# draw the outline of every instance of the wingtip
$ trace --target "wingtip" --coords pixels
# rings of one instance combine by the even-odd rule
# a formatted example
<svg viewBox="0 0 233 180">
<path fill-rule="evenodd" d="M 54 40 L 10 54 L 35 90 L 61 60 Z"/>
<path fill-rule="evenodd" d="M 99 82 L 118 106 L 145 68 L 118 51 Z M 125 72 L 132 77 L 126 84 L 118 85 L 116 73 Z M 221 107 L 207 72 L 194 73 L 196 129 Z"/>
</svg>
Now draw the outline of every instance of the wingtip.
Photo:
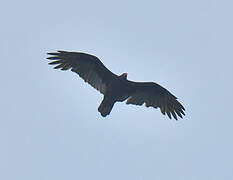
<svg viewBox="0 0 233 180">
<path fill-rule="evenodd" d="M 170 119 L 171 119 L 171 115 L 169 111 L 166 112 L 166 113 L 169 118 Z M 164 113 L 164 115 L 165 115 L 165 114 Z"/>
<path fill-rule="evenodd" d="M 185 117 L 185 113 L 183 111 L 179 111 L 184 115 Z"/>
<path fill-rule="evenodd" d="M 47 55 L 59 55 L 61 53 L 66 53 L 68 51 L 61 50 L 57 50 L 57 52 L 48 52 Z"/>
<path fill-rule="evenodd" d="M 54 60 L 61 59 L 57 56 L 50 56 L 52 57 L 47 57 L 46 59 L 50 60 Z"/>
<path fill-rule="evenodd" d="M 57 52 L 62 53 L 66 53 L 68 52 L 63 50 L 59 50 Z"/>
<path fill-rule="evenodd" d="M 177 116 L 175 112 L 173 111 L 171 111 L 172 115 L 175 119 L 176 120 L 177 120 Z"/>
<path fill-rule="evenodd" d="M 182 105 L 182 108 L 185 112 L 185 109 Z"/>
<path fill-rule="evenodd" d="M 60 53 L 54 52 L 48 52 L 47 55 L 58 55 Z"/>
</svg>

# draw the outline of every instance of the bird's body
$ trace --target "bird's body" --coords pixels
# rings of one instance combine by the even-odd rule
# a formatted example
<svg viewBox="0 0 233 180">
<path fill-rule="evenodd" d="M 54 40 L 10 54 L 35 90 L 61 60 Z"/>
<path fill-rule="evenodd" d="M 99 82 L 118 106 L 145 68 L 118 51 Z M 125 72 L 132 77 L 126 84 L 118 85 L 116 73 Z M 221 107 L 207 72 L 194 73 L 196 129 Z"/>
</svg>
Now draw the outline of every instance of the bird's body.
<svg viewBox="0 0 233 180">
<path fill-rule="evenodd" d="M 178 102 L 176 97 L 167 90 L 161 86 L 153 82 L 136 82 L 127 80 L 127 73 L 123 73 L 121 76 L 116 75 L 106 68 L 102 62 L 95 56 L 89 54 L 77 52 L 59 51 L 55 53 L 47 53 L 50 55 L 54 55 L 47 58 L 47 59 L 54 60 L 48 64 L 57 64 L 56 69 L 66 70 L 70 69 L 81 77 L 86 82 L 99 91 L 104 95 L 103 101 L 101 103 L 98 109 L 102 116 L 104 117 L 110 114 L 115 102 L 121 102 L 127 100 L 126 104 L 130 104 L 141 105 L 145 103 L 145 106 L 148 107 L 160 108 L 161 112 L 165 115 L 165 112 L 171 119 L 172 115 L 177 121 L 177 115 L 182 118 L 185 110 L 183 106 Z"/>
</svg>

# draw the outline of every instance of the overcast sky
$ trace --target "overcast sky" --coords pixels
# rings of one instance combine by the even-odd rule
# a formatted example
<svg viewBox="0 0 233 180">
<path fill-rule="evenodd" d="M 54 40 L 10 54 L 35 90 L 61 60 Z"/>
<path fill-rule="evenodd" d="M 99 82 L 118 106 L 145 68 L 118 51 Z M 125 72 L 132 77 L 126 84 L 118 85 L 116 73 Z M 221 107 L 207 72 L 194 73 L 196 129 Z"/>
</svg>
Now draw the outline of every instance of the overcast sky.
<svg viewBox="0 0 233 180">
<path fill-rule="evenodd" d="M 99 180 L 150 180 L 154 179 L 163 180 L 206 180 L 233 179 L 233 146 L 232 135 L 233 120 L 232 116 L 233 88 L 233 23 L 232 1 L 202 0 L 189 1 L 185 0 L 131 1 L 120 0 L 116 1 L 99 0 L 71 1 L 23 1 L 5 1 L 1 3 L 0 12 L 1 27 L 0 32 L 1 65 L 0 78 L 1 85 L 0 96 L 0 110 L 1 114 L 0 123 L 0 179 L 9 180 L 62 180 L 66 179 Z M 58 50 L 79 51 L 93 54 L 100 58 L 105 65 L 116 74 L 128 72 L 128 79 L 138 81 L 153 81 L 160 84 L 177 96 L 186 109 L 186 116 L 180 121 L 170 120 L 156 109 L 116 103 L 110 115 L 103 119 L 97 110 L 103 96 L 75 74 L 69 71 L 53 70 L 51 66 L 47 66 L 46 53 Z"/>
</svg>

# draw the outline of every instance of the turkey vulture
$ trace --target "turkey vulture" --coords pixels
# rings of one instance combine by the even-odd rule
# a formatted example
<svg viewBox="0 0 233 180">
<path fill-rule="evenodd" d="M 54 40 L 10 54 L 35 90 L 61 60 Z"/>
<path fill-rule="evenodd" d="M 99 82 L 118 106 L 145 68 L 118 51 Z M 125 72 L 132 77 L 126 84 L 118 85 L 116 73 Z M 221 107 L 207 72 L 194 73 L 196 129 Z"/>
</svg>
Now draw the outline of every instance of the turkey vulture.
<svg viewBox="0 0 233 180">
<path fill-rule="evenodd" d="M 173 95 L 167 90 L 161 86 L 153 82 L 135 82 L 127 80 L 127 73 L 124 73 L 119 76 L 113 73 L 105 67 L 103 63 L 95 56 L 89 54 L 78 52 L 57 51 L 52 53 L 46 53 L 53 56 L 46 58 L 53 61 L 48 64 L 52 65 L 56 65 L 53 69 L 70 70 L 78 74 L 83 80 L 102 93 L 104 97 L 98 109 L 102 116 L 104 117 L 110 114 L 115 102 L 124 102 L 127 98 L 126 104 L 143 105 L 145 102 L 145 106 L 148 107 L 160 108 L 163 115 L 167 114 L 170 119 L 173 117 L 177 120 L 177 114 L 181 119 L 184 114 L 185 109 L 177 99 L 174 95 Z"/>
</svg>

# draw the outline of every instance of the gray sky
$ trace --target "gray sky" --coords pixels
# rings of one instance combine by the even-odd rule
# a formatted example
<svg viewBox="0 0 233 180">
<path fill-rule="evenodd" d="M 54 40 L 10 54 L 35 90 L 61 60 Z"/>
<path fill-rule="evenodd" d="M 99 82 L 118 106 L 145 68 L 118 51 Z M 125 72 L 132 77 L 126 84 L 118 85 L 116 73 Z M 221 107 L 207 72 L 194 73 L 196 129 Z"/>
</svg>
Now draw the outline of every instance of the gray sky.
<svg viewBox="0 0 233 180">
<path fill-rule="evenodd" d="M 90 180 L 94 179 L 107 180 L 131 179 L 138 180 L 150 179 L 169 180 L 206 180 L 233 179 L 232 107 L 233 97 L 232 89 L 233 65 L 233 55 L 232 46 L 233 38 L 232 9 L 233 1 L 202 0 L 190 1 L 181 0 L 139 1 L 78 1 L 42 1 L 5 1 L 1 4 L 0 11 L 1 26 L 0 31 L 1 65 L 0 78 L 1 82 L 0 105 L 1 112 L 0 139 L 1 144 L 0 153 L 0 179 L 9 180 L 50 180 L 77 179 Z M 102 118 L 97 110 L 102 98 L 101 94 L 84 82 L 75 73 L 58 71 L 47 65 L 46 53 L 55 50 L 81 51 L 93 54 L 99 57 L 106 66 L 115 73 L 128 72 L 128 78 L 137 81 L 153 81 L 160 84 L 176 95 L 186 108 L 186 115 L 184 119 L 176 122 L 162 115 L 158 109 L 139 107 L 122 103 L 116 103 L 109 117 Z"/>
</svg>

